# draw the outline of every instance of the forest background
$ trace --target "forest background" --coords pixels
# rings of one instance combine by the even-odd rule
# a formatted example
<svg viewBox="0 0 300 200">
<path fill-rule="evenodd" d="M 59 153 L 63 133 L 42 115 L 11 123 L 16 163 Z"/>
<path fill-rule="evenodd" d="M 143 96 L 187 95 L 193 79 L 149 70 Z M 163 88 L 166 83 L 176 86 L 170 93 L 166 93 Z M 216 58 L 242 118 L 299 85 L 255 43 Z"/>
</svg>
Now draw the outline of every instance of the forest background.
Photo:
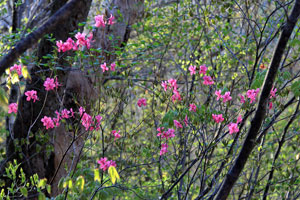
<svg viewBox="0 0 300 200">
<path fill-rule="evenodd" d="M 93 1 L 89 0 L 0 0 L 0 70 L 1 76 L 0 107 L 0 156 L 1 198 L 9 199 L 127 199 L 300 199 L 300 157 L 299 146 L 300 140 L 299 125 L 300 69 L 299 65 L 300 37 L 299 29 L 300 0 L 285 1 L 275 0 L 218 1 L 210 0 L 197 1 L 161 0 L 156 1 L 130 0 Z"/>
</svg>

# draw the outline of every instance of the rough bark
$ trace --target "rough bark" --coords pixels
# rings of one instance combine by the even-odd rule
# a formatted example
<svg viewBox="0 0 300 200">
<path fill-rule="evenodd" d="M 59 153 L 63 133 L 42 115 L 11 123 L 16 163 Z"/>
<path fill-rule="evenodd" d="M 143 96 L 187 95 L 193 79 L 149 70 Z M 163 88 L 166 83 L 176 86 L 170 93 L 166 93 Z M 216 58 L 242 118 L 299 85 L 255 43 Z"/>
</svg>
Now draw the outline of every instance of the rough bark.
<svg viewBox="0 0 300 200">
<path fill-rule="evenodd" d="M 300 0 L 296 0 L 295 4 L 289 17 L 283 29 L 274 52 L 267 74 L 264 81 L 262 92 L 260 96 L 258 105 L 253 119 L 246 138 L 243 145 L 241 150 L 234 164 L 227 174 L 223 183 L 215 199 L 220 200 L 226 200 L 233 186 L 237 180 L 247 161 L 255 145 L 256 138 L 258 134 L 260 129 L 266 113 L 266 108 L 270 93 L 284 52 L 285 48 L 290 37 L 296 24 L 300 14 Z"/>
</svg>

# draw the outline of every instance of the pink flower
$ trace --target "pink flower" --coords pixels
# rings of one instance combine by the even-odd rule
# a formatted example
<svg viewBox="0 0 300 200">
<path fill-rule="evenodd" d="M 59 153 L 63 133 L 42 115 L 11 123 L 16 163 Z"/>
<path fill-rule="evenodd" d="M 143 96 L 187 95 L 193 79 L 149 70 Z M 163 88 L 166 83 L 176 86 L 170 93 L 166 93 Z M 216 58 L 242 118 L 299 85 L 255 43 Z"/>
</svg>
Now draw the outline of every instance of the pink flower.
<svg viewBox="0 0 300 200">
<path fill-rule="evenodd" d="M 166 143 L 161 145 L 160 156 L 161 156 L 166 153 L 168 152 L 168 145 Z"/>
<path fill-rule="evenodd" d="M 115 138 L 114 140 L 115 140 L 121 137 L 122 136 L 118 133 L 120 133 L 120 129 L 118 132 L 115 130 L 113 130 L 112 133 Z"/>
<path fill-rule="evenodd" d="M 164 131 L 162 136 L 160 137 L 168 139 L 171 138 L 175 137 L 175 130 L 170 128 L 169 127 L 168 131 Z"/>
<path fill-rule="evenodd" d="M 273 103 L 271 102 L 269 102 L 269 109 L 272 109 L 273 107 Z"/>
<path fill-rule="evenodd" d="M 9 104 L 8 108 L 9 108 L 8 112 L 9 114 L 12 113 L 17 113 L 17 109 L 18 107 L 17 103 L 12 103 L 10 104 Z"/>
<path fill-rule="evenodd" d="M 46 129 L 53 128 L 54 128 L 54 123 L 52 119 L 51 118 L 51 117 L 44 116 L 41 120 L 42 123 L 43 121 L 43 126 L 47 127 L 46 128 Z"/>
<path fill-rule="evenodd" d="M 158 133 L 157 136 L 161 136 L 163 133 L 164 127 L 160 127 L 158 128 L 157 129 Z"/>
<path fill-rule="evenodd" d="M 139 107 L 146 106 L 147 106 L 147 100 L 144 98 L 142 98 L 138 100 L 137 104 Z"/>
<path fill-rule="evenodd" d="M 213 119 L 216 123 L 220 123 L 224 121 L 224 117 L 223 119 L 222 114 L 215 115 L 217 114 L 212 114 Z"/>
<path fill-rule="evenodd" d="M 56 86 L 54 82 L 54 79 L 52 78 L 46 78 L 45 83 L 44 81 L 44 86 L 46 91 L 53 90 Z"/>
<path fill-rule="evenodd" d="M 79 111 L 81 117 L 85 111 L 86 110 L 82 107 L 81 108 L 80 106 Z"/>
<path fill-rule="evenodd" d="M 97 161 L 98 164 L 100 164 L 100 170 L 101 168 L 104 172 L 105 171 L 111 166 L 117 167 L 116 166 L 116 165 L 115 161 L 110 160 L 109 162 L 106 157 L 104 157 Z"/>
<path fill-rule="evenodd" d="M 201 65 L 203 66 L 200 66 L 199 74 L 201 74 L 205 75 L 207 70 L 207 67 L 205 65 Z"/>
<path fill-rule="evenodd" d="M 240 97 L 240 101 L 242 104 L 245 103 L 245 97 L 243 95 L 239 94 L 238 96 Z"/>
<path fill-rule="evenodd" d="M 77 40 L 76 44 L 80 46 L 86 46 L 86 42 L 87 43 L 85 38 L 86 34 L 84 33 L 80 33 L 80 32 L 76 34 L 75 37 Z"/>
<path fill-rule="evenodd" d="M 16 71 L 19 76 L 22 75 L 22 69 L 21 65 L 19 65 L 15 64 L 14 66 L 10 67 L 10 72 L 15 71 Z"/>
<path fill-rule="evenodd" d="M 171 89 L 174 88 L 172 89 L 177 89 L 177 80 L 173 79 L 169 79 L 168 82 L 170 85 Z"/>
<path fill-rule="evenodd" d="M 105 27 L 105 23 L 103 17 L 103 15 L 98 15 L 94 17 L 96 23 L 95 24 L 96 27 Z"/>
<path fill-rule="evenodd" d="M 101 65 L 102 71 L 104 72 L 109 70 L 109 69 L 106 65 L 106 63 L 102 64 Z"/>
<path fill-rule="evenodd" d="M 108 23 L 109 25 L 113 25 L 115 23 L 114 18 L 115 20 L 115 17 L 111 15 L 109 19 L 108 18 Z"/>
<path fill-rule="evenodd" d="M 95 129 L 98 131 L 100 128 L 102 117 L 101 115 L 97 115 L 95 118 L 96 120 L 96 124 Z"/>
<path fill-rule="evenodd" d="M 188 119 L 187 115 L 186 114 L 184 121 L 186 127 L 187 125 L 188 127 L 188 122 L 189 124 Z"/>
<path fill-rule="evenodd" d="M 64 48 L 65 50 L 64 45 L 62 41 L 63 40 L 58 40 L 60 41 L 56 41 L 56 45 L 58 48 L 58 52 L 62 52 L 61 51 L 65 52 Z"/>
<path fill-rule="evenodd" d="M 228 126 L 229 130 L 229 134 L 231 134 L 239 132 L 239 129 L 237 123 L 230 123 Z"/>
<path fill-rule="evenodd" d="M 39 99 L 37 96 L 37 91 L 33 90 L 25 92 L 25 96 L 27 96 L 26 100 L 29 101 L 32 99 L 34 103 L 36 100 L 40 100 Z"/>
<path fill-rule="evenodd" d="M 203 82 L 204 85 L 210 85 L 214 84 L 214 82 L 210 76 L 206 76 L 206 74 L 203 78 L 204 81 Z"/>
<path fill-rule="evenodd" d="M 258 87 L 256 90 L 252 89 L 253 90 L 248 90 L 246 94 L 249 99 L 250 99 L 250 103 L 257 101 L 256 100 L 256 98 L 260 90 Z"/>
<path fill-rule="evenodd" d="M 192 66 L 192 64 L 189 68 L 190 73 L 191 75 L 196 74 L 196 66 Z"/>
<path fill-rule="evenodd" d="M 183 128 L 183 127 L 179 121 L 175 120 L 173 121 L 175 126 L 177 127 L 175 128 Z"/>
<path fill-rule="evenodd" d="M 162 81 L 161 85 L 164 89 L 164 91 L 167 91 L 168 84 L 167 81 Z"/>
<path fill-rule="evenodd" d="M 115 71 L 116 64 L 114 63 L 112 63 L 111 66 L 111 71 Z"/>
<path fill-rule="evenodd" d="M 53 118 L 53 124 L 54 122 L 56 127 L 60 126 L 60 122 L 59 124 L 60 120 L 59 118 Z"/>
<path fill-rule="evenodd" d="M 195 104 L 190 104 L 189 107 L 189 111 L 197 112 L 196 111 L 197 108 Z"/>
<path fill-rule="evenodd" d="M 71 117 L 69 115 L 70 113 L 71 112 L 66 109 L 63 109 L 61 112 L 61 117 L 67 119 Z"/>
<path fill-rule="evenodd" d="M 215 90 L 215 95 L 217 95 L 217 100 L 221 99 L 222 98 L 221 91 L 222 90 L 217 90 L 216 92 Z"/>
<path fill-rule="evenodd" d="M 88 130 L 92 131 L 93 129 L 92 125 L 93 123 L 92 117 L 88 114 L 86 113 L 84 113 L 81 120 L 82 120 L 82 124 L 88 132 Z"/>
<path fill-rule="evenodd" d="M 277 89 L 275 88 L 273 87 L 275 86 L 273 86 L 270 93 L 270 99 L 275 98 Z"/>
<path fill-rule="evenodd" d="M 225 102 L 232 100 L 232 97 L 230 96 L 230 92 L 224 92 L 226 93 L 222 96 L 223 100 L 223 103 L 227 103 Z"/>
<path fill-rule="evenodd" d="M 172 101 L 175 102 L 176 100 L 181 101 L 182 99 L 179 92 L 178 93 L 177 89 L 175 89 L 173 90 Z"/>
<path fill-rule="evenodd" d="M 237 124 L 241 122 L 243 121 L 241 120 L 243 120 L 241 115 L 240 114 L 237 118 L 237 123 L 236 121 Z"/>
</svg>

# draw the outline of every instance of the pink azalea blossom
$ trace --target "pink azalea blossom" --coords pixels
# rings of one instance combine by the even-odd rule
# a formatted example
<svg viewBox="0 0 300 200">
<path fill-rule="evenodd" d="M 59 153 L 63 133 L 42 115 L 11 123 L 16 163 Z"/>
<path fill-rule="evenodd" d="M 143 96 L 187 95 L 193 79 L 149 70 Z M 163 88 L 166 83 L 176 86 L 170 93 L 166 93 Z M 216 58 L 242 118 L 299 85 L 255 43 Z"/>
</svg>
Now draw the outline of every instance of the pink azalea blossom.
<svg viewBox="0 0 300 200">
<path fill-rule="evenodd" d="M 34 103 L 36 100 L 40 100 L 39 99 L 37 96 L 37 91 L 33 90 L 29 90 L 31 91 L 26 91 L 25 94 L 25 96 L 27 96 L 26 100 L 29 101 L 32 99 Z"/>
<path fill-rule="evenodd" d="M 102 117 L 101 115 L 97 115 L 96 117 L 95 115 L 96 122 L 95 129 L 98 131 L 100 128 Z"/>
<path fill-rule="evenodd" d="M 204 81 L 203 82 L 204 85 L 210 85 L 214 84 L 214 83 L 213 79 L 209 76 L 206 76 L 206 74 L 203 78 Z"/>
<path fill-rule="evenodd" d="M 46 91 L 55 90 L 53 89 L 57 86 L 56 85 L 53 78 L 46 78 L 45 83 L 44 81 L 44 86 Z"/>
<path fill-rule="evenodd" d="M 105 27 L 104 16 L 102 15 L 98 15 L 94 17 L 96 24 L 95 22 L 95 27 Z"/>
<path fill-rule="evenodd" d="M 161 145 L 160 156 L 161 156 L 168 152 L 168 145 L 166 143 Z"/>
<path fill-rule="evenodd" d="M 168 82 L 170 85 L 171 90 L 172 88 L 176 90 L 178 86 L 177 85 L 177 80 L 175 79 L 169 79 Z"/>
<path fill-rule="evenodd" d="M 186 114 L 184 121 L 186 127 L 187 125 L 188 127 L 188 122 L 189 124 L 188 119 L 187 115 Z"/>
<path fill-rule="evenodd" d="M 222 115 L 223 114 L 217 114 L 219 115 L 215 114 L 212 114 L 213 119 L 216 123 L 220 123 L 224 121 L 224 119 Z"/>
<path fill-rule="evenodd" d="M 88 132 L 89 129 L 91 132 L 94 128 L 92 127 L 93 123 L 92 117 L 88 114 L 86 113 L 84 113 L 81 120 L 82 122 L 82 124 Z"/>
<path fill-rule="evenodd" d="M 13 103 L 9 104 L 8 108 L 9 108 L 8 112 L 9 114 L 12 113 L 17 113 L 18 106 L 17 103 Z"/>
<path fill-rule="evenodd" d="M 86 110 L 82 107 L 81 108 L 80 106 L 79 111 L 81 117 L 85 111 Z"/>
<path fill-rule="evenodd" d="M 51 118 L 51 117 L 44 116 L 41 120 L 42 123 L 43 121 L 43 126 L 47 127 L 46 128 L 46 129 L 53 128 L 54 128 L 54 123 L 52 119 Z"/>
<path fill-rule="evenodd" d="M 241 120 L 243 120 L 241 115 L 240 114 L 237 118 L 237 123 L 236 121 L 237 124 L 241 122 L 243 121 Z"/>
<path fill-rule="evenodd" d="M 161 85 L 164 89 L 164 91 L 167 91 L 168 85 L 167 81 L 162 81 Z"/>
<path fill-rule="evenodd" d="M 115 140 L 121 137 L 122 136 L 118 133 L 120 133 L 120 129 L 118 132 L 115 130 L 113 130 L 112 133 L 115 138 L 114 140 Z"/>
<path fill-rule="evenodd" d="M 228 125 L 229 133 L 230 134 L 231 134 L 239 132 L 238 124 L 236 123 L 231 123 Z"/>
<path fill-rule="evenodd" d="M 161 127 L 157 128 L 158 133 L 157 136 L 161 136 L 162 135 L 164 131 L 163 132 L 164 128 L 165 127 Z"/>
<path fill-rule="evenodd" d="M 138 100 L 137 104 L 139 107 L 146 106 L 147 106 L 147 100 L 144 98 L 142 98 Z"/>
<path fill-rule="evenodd" d="M 222 95 L 223 101 L 223 103 L 227 103 L 225 102 L 232 100 L 232 97 L 230 96 L 230 92 L 226 92 L 224 93 L 226 94 Z"/>
<path fill-rule="evenodd" d="M 277 97 L 276 96 L 277 88 L 272 87 L 270 94 L 270 99 Z"/>
<path fill-rule="evenodd" d="M 201 65 L 203 66 L 200 66 L 199 74 L 201 74 L 205 75 L 207 71 L 207 67 L 205 65 Z"/>
<path fill-rule="evenodd" d="M 173 120 L 174 124 L 176 127 L 177 128 L 183 128 L 183 127 L 179 121 L 175 120 Z"/>
<path fill-rule="evenodd" d="M 76 44 L 80 46 L 86 46 L 86 39 L 85 38 L 86 34 L 84 33 L 82 33 L 78 32 L 75 36 L 75 37 L 77 40 Z"/>
<path fill-rule="evenodd" d="M 248 90 L 246 94 L 249 99 L 250 99 L 250 103 L 257 101 L 256 100 L 256 98 L 260 90 L 258 87 L 256 90 L 252 89 L 253 90 Z"/>
<path fill-rule="evenodd" d="M 15 64 L 14 66 L 10 67 L 10 72 L 15 71 L 16 71 L 19 76 L 22 75 L 22 69 L 21 65 L 19 65 Z"/>
<path fill-rule="evenodd" d="M 189 107 L 189 111 L 191 111 L 196 112 L 197 106 L 194 104 L 190 104 Z"/>
<path fill-rule="evenodd" d="M 191 75 L 196 74 L 196 66 L 192 66 L 192 64 L 189 68 L 190 73 Z"/>
<path fill-rule="evenodd" d="M 111 71 L 115 71 L 116 64 L 114 63 L 112 63 L 111 66 Z"/>
<path fill-rule="evenodd" d="M 102 64 L 101 65 L 102 71 L 104 72 L 109 70 L 109 69 L 106 65 L 106 63 Z"/>
<path fill-rule="evenodd" d="M 105 171 L 111 166 L 117 167 L 116 166 L 116 165 L 115 161 L 110 160 L 109 162 L 108 159 L 105 157 L 97 161 L 98 164 L 100 164 L 100 170 L 101 168 L 104 172 Z"/>
<path fill-rule="evenodd" d="M 108 18 L 108 23 L 109 25 L 113 25 L 115 23 L 114 18 L 115 20 L 115 17 L 111 15 L 109 19 Z"/>
<path fill-rule="evenodd" d="M 217 95 L 217 101 L 222 98 L 221 91 L 222 90 L 217 90 L 216 92 L 215 90 L 215 95 Z"/>
<path fill-rule="evenodd" d="M 240 101 L 243 105 L 245 102 L 245 97 L 243 95 L 239 94 L 238 96 L 240 97 Z"/>
<path fill-rule="evenodd" d="M 271 102 L 269 102 L 269 109 L 272 109 L 273 107 L 273 103 Z"/>
<path fill-rule="evenodd" d="M 177 89 L 175 89 L 173 90 L 172 101 L 175 102 L 176 100 L 181 101 L 182 99 L 179 92 L 178 93 Z"/>
<path fill-rule="evenodd" d="M 69 116 L 70 112 L 70 111 L 66 109 L 63 109 L 61 112 L 61 117 L 66 119 L 70 118 L 70 114 Z"/>
</svg>

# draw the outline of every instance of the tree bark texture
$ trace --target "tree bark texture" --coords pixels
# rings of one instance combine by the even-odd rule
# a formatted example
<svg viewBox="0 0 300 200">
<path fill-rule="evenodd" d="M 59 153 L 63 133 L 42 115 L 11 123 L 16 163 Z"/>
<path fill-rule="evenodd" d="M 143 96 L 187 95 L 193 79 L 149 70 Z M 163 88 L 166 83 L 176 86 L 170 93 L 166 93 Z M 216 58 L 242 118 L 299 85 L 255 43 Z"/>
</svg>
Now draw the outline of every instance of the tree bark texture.
<svg viewBox="0 0 300 200">
<path fill-rule="evenodd" d="M 298 20 L 300 13 L 300 0 L 296 0 L 294 6 L 290 15 L 287 20 L 286 24 L 284 26 L 276 47 L 268 70 L 264 82 L 262 91 L 260 96 L 258 105 L 253 119 L 246 138 L 243 145 L 241 150 L 233 165 L 227 174 L 223 183 L 215 199 L 218 200 L 226 200 L 233 186 L 237 180 L 245 165 L 255 145 L 256 138 L 258 134 L 265 116 L 266 112 L 266 108 L 270 93 L 273 86 L 274 82 L 285 48 L 289 39 Z"/>
</svg>

